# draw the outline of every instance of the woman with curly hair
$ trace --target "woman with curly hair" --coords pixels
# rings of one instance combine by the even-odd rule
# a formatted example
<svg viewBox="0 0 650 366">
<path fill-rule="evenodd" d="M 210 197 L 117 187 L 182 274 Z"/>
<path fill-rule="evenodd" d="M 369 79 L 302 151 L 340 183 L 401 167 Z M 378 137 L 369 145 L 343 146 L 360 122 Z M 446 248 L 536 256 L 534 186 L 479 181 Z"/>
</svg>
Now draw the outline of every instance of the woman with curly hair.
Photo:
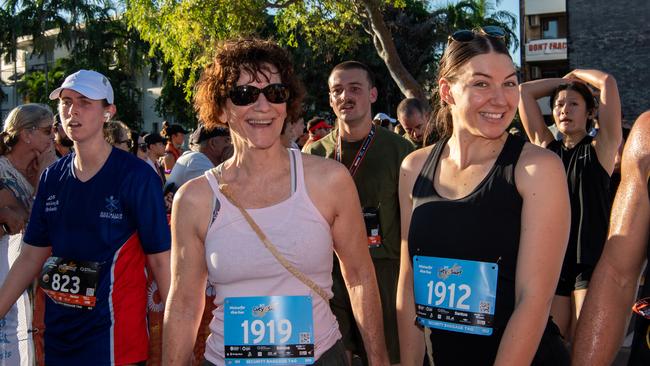
<svg viewBox="0 0 650 366">
<path fill-rule="evenodd" d="M 332 296 L 332 252 L 339 256 L 348 288 L 371 362 L 386 365 L 388 361 L 383 336 L 379 295 L 366 241 L 366 236 L 355 186 L 347 170 L 337 162 L 303 154 L 282 145 L 281 132 L 287 119 L 295 119 L 300 111 L 303 90 L 296 76 L 288 53 L 271 41 L 255 39 L 228 40 L 218 46 L 214 60 L 204 71 L 197 86 L 195 104 L 199 117 L 208 128 L 225 125 L 230 128 L 235 154 L 218 167 L 182 186 L 175 196 L 172 214 L 172 283 L 165 316 L 163 357 L 165 365 L 188 363 L 204 305 L 205 281 L 209 281 L 216 293 L 214 314 L 205 353 L 207 365 L 221 365 L 230 360 L 252 360 L 269 359 L 273 362 L 345 365 L 346 359 L 337 322 L 327 303 Z M 327 187 L 337 186 L 336 197 Z"/>
</svg>

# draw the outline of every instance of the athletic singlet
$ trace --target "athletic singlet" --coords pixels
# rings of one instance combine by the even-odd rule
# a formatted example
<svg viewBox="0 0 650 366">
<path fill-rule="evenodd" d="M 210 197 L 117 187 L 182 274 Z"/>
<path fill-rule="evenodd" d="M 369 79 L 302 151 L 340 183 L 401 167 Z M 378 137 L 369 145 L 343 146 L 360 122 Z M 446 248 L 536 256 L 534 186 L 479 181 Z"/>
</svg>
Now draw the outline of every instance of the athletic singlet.
<svg viewBox="0 0 650 366">
<path fill-rule="evenodd" d="M 328 303 L 285 269 L 265 247 L 236 207 L 221 194 L 213 170 L 208 170 L 205 175 L 220 205 L 220 209 L 205 238 L 205 254 L 208 270 L 208 279 L 216 293 L 214 302 L 216 306 L 210 326 L 211 333 L 206 343 L 205 358 L 216 365 L 224 365 L 224 299 L 231 297 L 268 296 L 276 295 L 289 296 L 311 296 L 314 330 L 315 359 L 317 359 L 341 337 L 336 319 L 331 311 Z M 292 188 L 293 193 L 288 199 L 268 207 L 247 210 L 269 239 L 289 262 L 323 289 L 331 299 L 333 242 L 329 225 L 309 198 L 304 179 L 301 151 L 288 149 L 290 159 Z"/>
<path fill-rule="evenodd" d="M 650 320 L 637 315 L 635 315 L 636 319 L 635 325 L 634 338 L 632 346 L 630 359 L 628 365 L 631 366 L 645 366 L 650 365 Z M 645 283 L 643 288 L 639 295 L 639 299 L 650 297 L 650 266 L 646 264 Z M 650 240 L 647 247 L 647 258 L 649 265 L 650 263 Z M 648 190 L 650 193 L 650 181 L 648 184 Z M 648 198 L 650 199 L 650 194 Z"/>
<path fill-rule="evenodd" d="M 409 254 L 412 262 L 414 256 L 440 257 L 494 263 L 498 263 L 498 271 L 493 333 L 489 336 L 470 334 L 431 328 L 432 353 L 435 365 L 490 365 L 494 363 L 502 336 L 515 305 L 515 279 L 520 235 L 522 200 L 515 183 L 515 168 L 525 142 L 509 134 L 507 139 L 491 170 L 470 194 L 460 199 L 447 199 L 438 194 L 433 184 L 435 171 L 447 140 L 442 140 L 436 144 L 426 161 L 414 185 L 413 192 L 413 209 L 409 233 Z"/>
<path fill-rule="evenodd" d="M 593 137 L 587 136 L 571 149 L 565 148 L 561 141 L 552 141 L 547 148 L 560 156 L 563 161 L 567 175 L 571 208 L 571 227 L 569 240 L 563 268 L 563 273 L 568 268 L 575 267 L 575 263 L 582 263 L 594 267 L 600 257 L 606 238 L 611 208 L 609 188 L 610 182 L 610 177 L 600 163 L 595 150 L 592 145 Z"/>
</svg>

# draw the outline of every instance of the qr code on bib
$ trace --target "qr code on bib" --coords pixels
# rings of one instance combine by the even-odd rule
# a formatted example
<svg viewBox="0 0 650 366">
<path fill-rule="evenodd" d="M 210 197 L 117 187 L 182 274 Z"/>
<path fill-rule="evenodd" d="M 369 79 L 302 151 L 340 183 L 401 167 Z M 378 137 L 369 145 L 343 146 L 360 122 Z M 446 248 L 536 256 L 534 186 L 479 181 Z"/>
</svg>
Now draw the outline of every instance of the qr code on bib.
<svg viewBox="0 0 650 366">
<path fill-rule="evenodd" d="M 303 333 L 299 333 L 299 343 L 302 344 L 310 344 L 311 342 L 311 337 L 309 332 L 301 332 Z"/>
<path fill-rule="evenodd" d="M 482 313 L 490 313 L 490 303 L 485 301 L 480 301 L 479 304 L 479 312 Z"/>
</svg>

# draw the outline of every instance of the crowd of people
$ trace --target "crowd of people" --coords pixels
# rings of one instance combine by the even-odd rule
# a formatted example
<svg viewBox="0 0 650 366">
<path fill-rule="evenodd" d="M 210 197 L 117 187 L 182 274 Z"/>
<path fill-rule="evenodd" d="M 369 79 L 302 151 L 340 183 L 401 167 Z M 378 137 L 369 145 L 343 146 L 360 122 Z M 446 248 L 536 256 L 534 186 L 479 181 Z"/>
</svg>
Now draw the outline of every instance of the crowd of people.
<svg viewBox="0 0 650 366">
<path fill-rule="evenodd" d="M 396 111 L 397 118 L 371 112 L 379 92 L 371 68 L 353 59 L 334 66 L 327 81 L 334 123 L 316 115 L 305 126 L 302 103 L 305 92 L 287 52 L 272 41 L 249 38 L 221 41 L 195 87 L 194 104 L 199 124 L 189 135 L 189 151 L 181 150 L 190 131 L 179 125 L 163 123 L 163 131 L 140 134 L 113 118 L 117 111 L 110 81 L 98 72 L 80 69 L 49 95 L 59 104 L 56 118 L 47 105 L 28 104 L 17 107 L 5 119 L 0 142 L 0 360 L 2 365 L 156 365 L 308 364 L 323 365 L 609 365 L 615 359 L 633 309 L 637 313 L 630 365 L 650 365 L 650 285 L 636 304 L 638 279 L 647 255 L 650 217 L 650 111 L 639 117 L 622 150 L 621 103 L 614 77 L 600 70 L 574 70 L 564 77 L 520 83 L 500 27 L 486 27 L 453 32 L 439 63 L 433 106 L 414 98 L 403 99 Z M 537 100 L 549 95 L 555 136 L 545 121 Z M 528 140 L 507 132 L 518 110 Z M 621 181 L 612 209 L 610 181 L 619 160 Z M 164 310 L 164 321 L 151 315 Z"/>
</svg>

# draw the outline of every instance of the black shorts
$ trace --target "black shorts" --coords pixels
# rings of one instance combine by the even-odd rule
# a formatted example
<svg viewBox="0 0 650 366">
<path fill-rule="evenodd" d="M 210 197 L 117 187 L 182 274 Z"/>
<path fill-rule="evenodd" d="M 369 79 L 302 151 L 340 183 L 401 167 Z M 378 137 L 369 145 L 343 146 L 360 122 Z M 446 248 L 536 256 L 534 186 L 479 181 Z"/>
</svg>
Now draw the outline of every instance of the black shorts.
<svg viewBox="0 0 650 366">
<path fill-rule="evenodd" d="M 549 318 L 547 324 L 536 353 L 531 364 L 533 366 L 570 366 L 570 355 L 568 350 L 565 345 L 564 341 L 556 324 Z"/>
<path fill-rule="evenodd" d="M 400 363 L 396 308 L 396 295 L 399 272 L 399 260 L 381 259 L 373 259 L 382 305 L 382 310 L 385 340 L 391 364 Z M 367 363 L 363 342 L 354 318 L 348 292 L 341 274 L 338 260 L 335 256 L 333 271 L 333 285 L 332 289 L 334 296 L 330 301 L 330 306 L 337 319 L 345 348 L 355 354 L 360 356 L 365 364 Z"/>
<path fill-rule="evenodd" d="M 560 276 L 556 290 L 555 295 L 569 297 L 576 290 L 587 289 L 595 266 L 584 264 L 575 264 L 570 268 L 563 267 Z"/>
</svg>

